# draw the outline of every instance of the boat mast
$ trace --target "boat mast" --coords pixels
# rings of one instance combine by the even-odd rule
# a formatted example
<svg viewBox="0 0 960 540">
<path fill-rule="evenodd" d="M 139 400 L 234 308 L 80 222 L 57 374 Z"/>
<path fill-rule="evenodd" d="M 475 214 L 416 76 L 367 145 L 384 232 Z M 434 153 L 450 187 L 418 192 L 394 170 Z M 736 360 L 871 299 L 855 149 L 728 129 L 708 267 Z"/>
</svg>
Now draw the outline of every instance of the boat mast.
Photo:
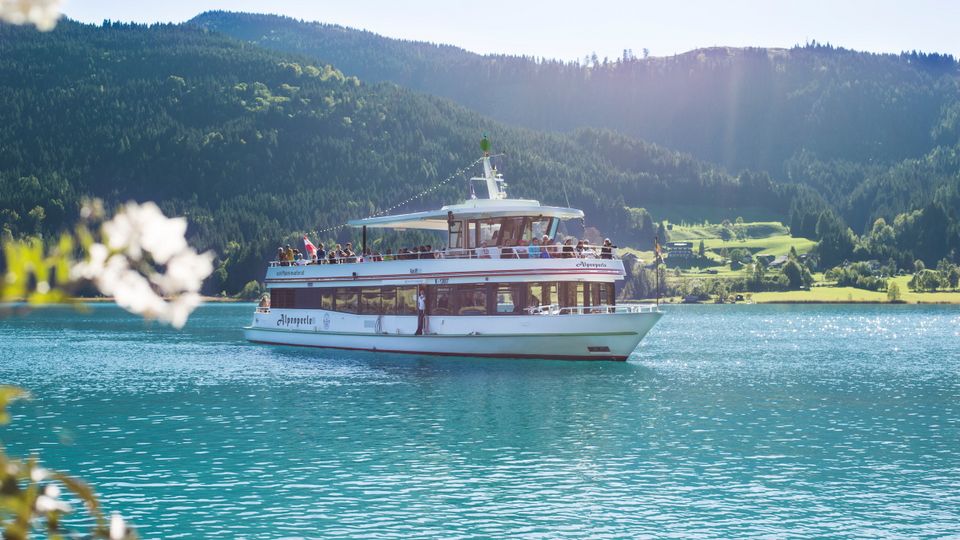
<svg viewBox="0 0 960 540">
<path fill-rule="evenodd" d="M 485 180 L 488 194 L 488 199 L 498 200 L 508 198 L 504 187 L 500 184 L 504 184 L 502 177 L 491 163 L 490 156 L 490 142 L 485 134 L 481 142 L 481 148 L 483 152 L 483 160 L 484 176 L 481 178 L 475 177 L 470 180 Z"/>
</svg>

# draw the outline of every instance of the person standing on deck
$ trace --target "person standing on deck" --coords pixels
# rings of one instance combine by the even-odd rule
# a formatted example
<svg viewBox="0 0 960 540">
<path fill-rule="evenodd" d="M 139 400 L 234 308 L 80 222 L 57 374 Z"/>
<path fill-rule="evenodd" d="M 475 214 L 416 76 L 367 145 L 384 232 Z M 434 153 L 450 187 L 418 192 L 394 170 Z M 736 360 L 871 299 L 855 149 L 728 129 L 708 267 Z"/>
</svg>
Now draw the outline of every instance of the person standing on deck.
<svg viewBox="0 0 960 540">
<path fill-rule="evenodd" d="M 423 335 L 425 329 L 426 317 L 426 300 L 424 288 L 420 287 L 418 290 L 417 302 L 418 320 L 418 326 L 415 335 Z"/>
</svg>

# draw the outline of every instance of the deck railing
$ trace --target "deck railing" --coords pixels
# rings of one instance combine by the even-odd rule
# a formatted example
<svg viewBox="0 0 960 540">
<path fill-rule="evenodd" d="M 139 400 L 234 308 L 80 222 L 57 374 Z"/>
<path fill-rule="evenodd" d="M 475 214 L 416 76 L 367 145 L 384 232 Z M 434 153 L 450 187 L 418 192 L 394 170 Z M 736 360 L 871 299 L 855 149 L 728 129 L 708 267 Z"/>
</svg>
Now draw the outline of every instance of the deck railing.
<svg viewBox="0 0 960 540">
<path fill-rule="evenodd" d="M 658 307 L 654 304 L 599 305 L 597 306 L 577 306 L 561 307 L 557 304 L 553 304 L 527 308 L 528 312 L 535 315 L 590 314 L 636 313 L 654 313 L 659 311 Z"/>
<path fill-rule="evenodd" d="M 336 264 L 369 263 L 397 260 L 468 259 L 563 259 L 567 258 L 586 259 L 620 259 L 615 246 L 606 246 L 583 245 L 579 251 L 576 246 L 552 245 L 546 247 L 539 246 L 531 253 L 530 246 L 458 248 L 435 250 L 424 252 L 415 252 L 368 256 L 337 257 L 331 260 L 327 257 L 317 261 L 306 259 L 295 261 L 271 261 L 268 266 L 300 266 L 318 264 Z"/>
</svg>

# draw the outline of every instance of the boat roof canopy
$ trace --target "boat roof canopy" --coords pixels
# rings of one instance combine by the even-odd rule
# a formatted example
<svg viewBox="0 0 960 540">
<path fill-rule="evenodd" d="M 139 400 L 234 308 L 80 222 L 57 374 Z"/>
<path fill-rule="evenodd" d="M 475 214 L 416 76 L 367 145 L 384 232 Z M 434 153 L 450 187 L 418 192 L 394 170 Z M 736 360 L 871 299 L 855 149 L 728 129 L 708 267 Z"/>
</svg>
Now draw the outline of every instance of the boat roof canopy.
<svg viewBox="0 0 960 540">
<path fill-rule="evenodd" d="M 471 220 L 507 217 L 550 217 L 562 219 L 578 219 L 584 216 L 581 210 L 571 208 L 544 206 L 535 200 L 509 199 L 473 199 L 464 203 L 445 206 L 438 210 L 374 217 L 349 221 L 348 224 L 353 227 L 413 229 L 446 231 L 448 227 L 448 214 L 452 212 L 455 220 Z"/>
</svg>

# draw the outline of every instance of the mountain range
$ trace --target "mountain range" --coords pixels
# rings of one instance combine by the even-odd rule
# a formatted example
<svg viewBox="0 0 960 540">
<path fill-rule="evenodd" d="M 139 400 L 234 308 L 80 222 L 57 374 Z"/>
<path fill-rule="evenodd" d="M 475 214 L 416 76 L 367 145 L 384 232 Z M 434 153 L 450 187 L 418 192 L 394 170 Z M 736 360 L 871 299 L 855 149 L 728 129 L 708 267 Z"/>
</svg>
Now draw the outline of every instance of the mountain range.
<svg viewBox="0 0 960 540">
<path fill-rule="evenodd" d="M 895 228 L 891 258 L 955 258 L 960 246 L 957 212 L 960 181 L 960 68 L 951 56 L 932 54 L 877 55 L 812 44 L 788 50 L 713 48 L 665 58 L 617 58 L 574 63 L 522 57 L 476 55 L 455 47 L 390 39 L 364 31 L 267 15 L 207 12 L 182 25 L 82 24 L 65 20 L 51 33 L 0 25 L 0 225 L 14 234 L 50 234 L 76 218 L 81 197 L 98 195 L 112 205 L 130 199 L 154 199 L 168 212 L 188 215 L 193 242 L 220 253 L 218 272 L 207 289 L 233 291 L 262 272 L 262 262 L 283 242 L 385 209 L 442 181 L 477 157 L 479 136 L 490 135 L 512 194 L 585 209 L 588 223 L 625 245 L 650 246 L 656 220 L 686 208 L 718 207 L 730 217 L 757 213 L 789 223 L 794 232 L 836 243 L 839 256 L 876 256 L 865 247 L 879 217 Z M 467 184 L 459 178 L 396 210 L 410 212 L 465 198 Z M 350 231 L 341 229 L 320 234 L 320 241 L 349 239 Z"/>
</svg>

